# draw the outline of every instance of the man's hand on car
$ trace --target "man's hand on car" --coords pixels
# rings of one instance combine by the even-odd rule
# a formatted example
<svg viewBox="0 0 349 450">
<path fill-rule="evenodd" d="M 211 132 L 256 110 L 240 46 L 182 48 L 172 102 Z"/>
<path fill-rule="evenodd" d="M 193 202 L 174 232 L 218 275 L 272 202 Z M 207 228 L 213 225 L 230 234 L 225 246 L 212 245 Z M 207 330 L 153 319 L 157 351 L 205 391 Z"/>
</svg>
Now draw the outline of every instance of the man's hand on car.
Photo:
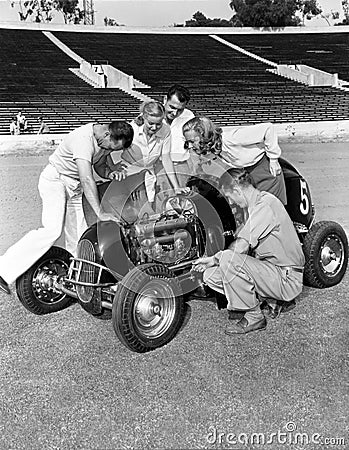
<svg viewBox="0 0 349 450">
<path fill-rule="evenodd" d="M 204 257 L 197 260 L 193 262 L 192 270 L 198 272 L 204 272 L 207 268 L 212 267 L 216 265 L 215 257 L 214 256 L 210 256 L 208 257 Z"/>
<path fill-rule="evenodd" d="M 115 164 L 113 168 L 115 170 L 111 171 L 108 175 L 108 178 L 112 180 L 120 181 L 124 180 L 127 176 L 127 174 L 126 170 L 127 166 L 124 163 L 120 162 L 116 164 Z"/>
</svg>

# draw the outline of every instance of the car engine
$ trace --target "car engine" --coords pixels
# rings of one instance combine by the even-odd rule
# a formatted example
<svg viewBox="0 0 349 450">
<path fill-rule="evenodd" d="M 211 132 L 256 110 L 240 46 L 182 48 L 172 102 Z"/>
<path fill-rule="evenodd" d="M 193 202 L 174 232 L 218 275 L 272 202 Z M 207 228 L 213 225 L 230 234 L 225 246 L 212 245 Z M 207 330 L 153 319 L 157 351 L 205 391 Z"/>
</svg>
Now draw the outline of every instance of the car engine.
<svg viewBox="0 0 349 450">
<path fill-rule="evenodd" d="M 179 204 L 178 198 L 171 201 L 177 203 L 169 203 L 167 208 L 164 213 L 148 216 L 144 216 L 133 225 L 135 233 L 139 246 L 141 262 L 157 261 L 166 264 L 176 264 L 186 259 L 192 259 L 200 256 L 199 249 L 204 240 L 202 228 L 190 202 L 186 199 L 185 204 Z"/>
</svg>

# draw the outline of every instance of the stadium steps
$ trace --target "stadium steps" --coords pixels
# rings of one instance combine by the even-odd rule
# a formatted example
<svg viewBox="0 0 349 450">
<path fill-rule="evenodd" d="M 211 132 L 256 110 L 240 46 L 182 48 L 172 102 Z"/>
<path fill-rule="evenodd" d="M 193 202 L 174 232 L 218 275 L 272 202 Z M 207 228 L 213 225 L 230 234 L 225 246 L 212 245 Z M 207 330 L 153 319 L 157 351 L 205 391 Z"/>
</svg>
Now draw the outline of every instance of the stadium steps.
<svg viewBox="0 0 349 450">
<path fill-rule="evenodd" d="M 99 88 L 99 85 L 89 78 L 83 74 L 82 73 L 80 70 L 80 69 L 73 68 L 69 68 L 70 71 L 75 75 L 80 78 L 86 83 L 90 85 L 95 88 Z"/>
<path fill-rule="evenodd" d="M 80 64 L 85 60 L 79 55 L 62 42 L 55 36 L 52 33 L 43 31 L 43 34 L 54 43 L 57 47 L 71 58 Z M 80 78 L 85 82 L 95 88 L 101 89 L 102 87 L 81 72 L 80 69 L 73 68 L 69 68 L 70 71 Z M 147 101 L 151 100 L 151 98 L 139 92 L 135 89 L 131 90 L 125 89 L 121 87 L 113 87 L 119 89 L 127 95 L 129 95 L 139 100 L 143 101 Z M 148 88 L 150 87 L 136 78 L 134 78 L 134 81 L 139 84 L 144 85 L 144 88 Z M 129 75 L 125 73 L 125 77 Z"/>
</svg>

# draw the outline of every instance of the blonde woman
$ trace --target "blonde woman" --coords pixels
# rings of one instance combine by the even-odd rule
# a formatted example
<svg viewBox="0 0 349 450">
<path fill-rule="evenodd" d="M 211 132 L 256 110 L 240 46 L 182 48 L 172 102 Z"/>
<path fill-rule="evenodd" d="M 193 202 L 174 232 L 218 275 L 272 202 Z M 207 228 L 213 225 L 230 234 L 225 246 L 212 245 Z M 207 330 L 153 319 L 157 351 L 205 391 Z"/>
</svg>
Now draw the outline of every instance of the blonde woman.
<svg viewBox="0 0 349 450">
<path fill-rule="evenodd" d="M 209 119 L 205 117 L 197 117 L 188 121 L 183 127 L 183 132 L 186 142 L 186 147 L 190 148 L 206 162 L 215 160 L 226 168 L 244 168 L 250 175 L 255 186 L 262 191 L 267 191 L 275 195 L 284 205 L 287 203 L 284 179 L 278 159 L 281 153 L 275 129 L 271 123 L 264 123 L 247 126 L 232 126 L 218 127 Z"/>
<path fill-rule="evenodd" d="M 121 164 L 112 166 L 116 169 L 115 177 L 120 180 L 120 173 L 129 176 L 144 170 L 145 171 L 145 187 L 147 199 L 153 205 L 155 198 L 156 176 L 156 166 L 160 159 L 167 176 L 171 183 L 176 194 L 189 192 L 189 188 L 181 188 L 178 182 L 171 157 L 171 133 L 170 126 L 166 124 L 164 120 L 165 114 L 164 106 L 159 102 L 155 101 L 147 101 L 142 104 L 140 108 L 140 115 L 130 123 L 134 132 L 134 137 L 132 145 L 121 154 Z M 109 175 L 109 179 L 113 177 L 114 171 Z"/>
</svg>

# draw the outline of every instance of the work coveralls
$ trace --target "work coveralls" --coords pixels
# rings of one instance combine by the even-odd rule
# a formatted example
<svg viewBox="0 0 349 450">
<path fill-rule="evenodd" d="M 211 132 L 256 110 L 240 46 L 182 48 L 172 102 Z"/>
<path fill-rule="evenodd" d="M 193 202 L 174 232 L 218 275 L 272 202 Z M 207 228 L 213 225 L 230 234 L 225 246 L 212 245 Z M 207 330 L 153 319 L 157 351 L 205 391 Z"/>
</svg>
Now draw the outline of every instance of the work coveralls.
<svg viewBox="0 0 349 450">
<path fill-rule="evenodd" d="M 232 249 L 220 251 L 215 256 L 218 265 L 204 270 L 204 282 L 213 289 L 225 295 L 228 301 L 228 309 L 241 310 L 249 310 L 260 304 L 258 296 L 285 301 L 291 301 L 302 292 L 303 268 L 305 260 L 301 245 L 292 222 L 281 202 L 272 194 L 255 190 L 253 197 L 248 209 L 249 218 L 237 237 L 246 240 L 253 252 L 253 256 L 238 253 Z"/>
</svg>

